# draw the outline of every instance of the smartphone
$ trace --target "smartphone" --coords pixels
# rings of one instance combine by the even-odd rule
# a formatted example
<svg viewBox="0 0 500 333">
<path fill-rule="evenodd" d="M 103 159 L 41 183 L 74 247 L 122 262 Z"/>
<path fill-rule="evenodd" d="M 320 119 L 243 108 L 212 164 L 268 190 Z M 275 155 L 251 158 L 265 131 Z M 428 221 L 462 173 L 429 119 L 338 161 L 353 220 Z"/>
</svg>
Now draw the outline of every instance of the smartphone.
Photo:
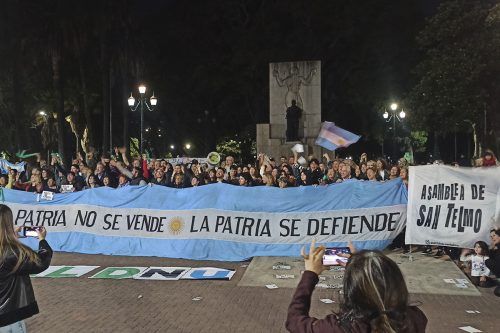
<svg viewBox="0 0 500 333">
<path fill-rule="evenodd" d="M 28 226 L 24 226 L 22 230 L 22 233 L 24 237 L 38 237 L 38 232 L 36 232 L 42 228 L 40 227 L 32 226 L 34 227 Z"/>
<path fill-rule="evenodd" d="M 336 265 L 341 265 L 336 261 L 338 260 L 347 264 L 348 258 L 343 257 L 338 255 L 339 254 L 351 254 L 350 249 L 347 247 L 332 247 L 330 248 L 326 248 L 325 251 L 323 258 L 323 265 L 327 266 Z"/>
</svg>

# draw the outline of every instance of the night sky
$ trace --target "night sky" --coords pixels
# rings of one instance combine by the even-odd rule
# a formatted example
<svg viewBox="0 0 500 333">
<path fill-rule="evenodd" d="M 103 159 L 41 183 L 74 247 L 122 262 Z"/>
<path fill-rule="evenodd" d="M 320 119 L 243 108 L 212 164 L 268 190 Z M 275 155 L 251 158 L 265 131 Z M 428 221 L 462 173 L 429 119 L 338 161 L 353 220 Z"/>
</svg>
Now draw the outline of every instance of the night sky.
<svg viewBox="0 0 500 333">
<path fill-rule="evenodd" d="M 63 57 L 64 83 L 69 97 L 80 82 L 78 63 L 71 36 L 74 26 L 84 36 L 83 63 L 92 112 L 96 146 L 102 143 L 102 45 L 106 45 L 110 64 L 113 135 L 113 145 L 122 144 L 126 136 L 138 136 L 139 116 L 127 111 L 126 100 L 130 91 L 136 92 L 138 82 L 143 82 L 154 91 L 159 100 L 158 110 L 146 114 L 146 127 L 166 133 L 160 138 L 148 138 L 158 150 L 166 150 L 168 145 L 191 141 L 201 155 L 213 149 L 216 140 L 225 137 L 255 137 L 255 124 L 269 122 L 268 62 L 304 60 L 322 60 L 322 117 L 363 136 L 355 150 L 381 150 L 375 139 L 386 130 L 379 108 L 393 100 L 403 100 L 413 83 L 412 71 L 420 56 L 415 37 L 438 4 L 438 0 L 378 1 L 221 1 L 147 1 L 6 1 L 9 14 L 3 13 L 4 23 L 15 35 L 4 32 L 1 38 L 24 38 L 27 52 L 16 60 L 29 71 L 22 79 L 33 81 L 27 92 L 34 96 L 53 87 L 49 48 L 40 42 L 57 30 L 63 31 L 64 47 Z M 26 113 L 34 114 L 41 103 L 25 101 Z M 3 50 L 8 60 L 13 60 L 15 49 Z M 0 68 L 8 71 L 7 64 Z M 127 122 L 130 128 L 124 132 Z M 207 141 L 206 132 L 211 133 Z"/>
</svg>

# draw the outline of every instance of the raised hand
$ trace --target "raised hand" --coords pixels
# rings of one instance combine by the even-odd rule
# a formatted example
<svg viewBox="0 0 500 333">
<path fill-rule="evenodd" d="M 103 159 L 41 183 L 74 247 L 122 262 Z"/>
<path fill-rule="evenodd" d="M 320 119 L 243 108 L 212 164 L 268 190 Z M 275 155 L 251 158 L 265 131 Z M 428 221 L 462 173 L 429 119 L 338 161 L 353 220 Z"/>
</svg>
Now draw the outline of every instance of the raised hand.
<svg viewBox="0 0 500 333">
<path fill-rule="evenodd" d="M 305 269 L 313 272 L 319 275 L 328 268 L 323 265 L 323 257 L 325 250 L 324 246 L 315 247 L 315 240 L 313 240 L 310 247 L 308 254 L 306 256 L 304 246 L 301 250 L 301 254 L 304 259 L 305 265 Z"/>
</svg>

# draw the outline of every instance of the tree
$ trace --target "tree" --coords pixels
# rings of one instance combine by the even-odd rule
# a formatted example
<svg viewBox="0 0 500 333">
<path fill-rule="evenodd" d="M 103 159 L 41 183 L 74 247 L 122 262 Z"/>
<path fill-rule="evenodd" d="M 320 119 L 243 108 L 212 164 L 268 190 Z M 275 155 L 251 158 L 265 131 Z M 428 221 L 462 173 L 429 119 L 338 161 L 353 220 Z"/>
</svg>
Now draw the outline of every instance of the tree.
<svg viewBox="0 0 500 333">
<path fill-rule="evenodd" d="M 498 108 L 496 100 L 499 90 L 498 82 L 499 68 L 498 61 L 500 53 L 499 22 L 493 15 L 497 10 L 496 1 L 457 0 L 444 2 L 439 7 L 435 15 L 428 19 L 425 27 L 419 34 L 417 40 L 423 53 L 422 61 L 417 65 L 415 72 L 418 81 L 411 91 L 407 102 L 411 107 L 413 113 L 412 122 L 413 128 L 434 132 L 436 145 L 438 136 L 456 131 L 457 127 L 462 129 L 479 128 L 485 133 L 487 129 L 487 115 L 493 113 Z M 475 148 L 476 157 L 480 152 Z M 481 146 L 479 140 L 475 146 Z"/>
</svg>

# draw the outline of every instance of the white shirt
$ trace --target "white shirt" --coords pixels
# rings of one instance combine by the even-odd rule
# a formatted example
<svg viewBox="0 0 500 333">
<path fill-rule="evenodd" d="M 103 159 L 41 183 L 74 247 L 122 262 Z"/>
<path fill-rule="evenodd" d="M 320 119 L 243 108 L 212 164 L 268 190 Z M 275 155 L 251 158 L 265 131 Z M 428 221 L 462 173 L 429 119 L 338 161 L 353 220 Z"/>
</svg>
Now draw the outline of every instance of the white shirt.
<svg viewBox="0 0 500 333">
<path fill-rule="evenodd" d="M 488 256 L 484 256 L 473 254 L 474 255 L 470 255 L 463 257 L 464 256 L 460 257 L 461 261 L 471 261 L 471 276 L 477 277 L 484 276 L 488 276 L 490 275 L 490 271 L 486 266 L 484 261 L 490 258 Z"/>
</svg>

